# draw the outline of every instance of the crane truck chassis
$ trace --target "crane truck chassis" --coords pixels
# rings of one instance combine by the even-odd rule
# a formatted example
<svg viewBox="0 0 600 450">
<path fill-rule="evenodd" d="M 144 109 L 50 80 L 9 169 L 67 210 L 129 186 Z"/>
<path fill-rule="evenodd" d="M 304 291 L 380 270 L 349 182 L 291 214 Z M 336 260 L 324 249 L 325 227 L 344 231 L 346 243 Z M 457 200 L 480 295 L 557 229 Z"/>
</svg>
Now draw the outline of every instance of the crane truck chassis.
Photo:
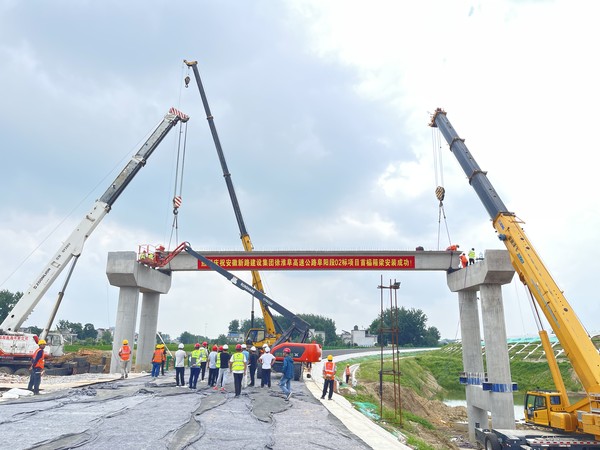
<svg viewBox="0 0 600 450">
<path fill-rule="evenodd" d="M 505 244 L 515 271 L 541 309 L 563 348 L 587 395 L 583 400 L 571 405 L 546 331 L 542 329 L 540 335 L 556 391 L 528 391 L 525 397 L 525 422 L 531 426 L 532 430 L 507 430 L 476 428 L 475 432 L 478 442 L 489 450 L 495 450 L 513 448 L 534 450 L 568 448 L 579 450 L 600 449 L 600 355 L 583 325 L 533 247 L 521 226 L 521 222 L 514 213 L 509 212 L 487 177 L 487 172 L 482 171 L 460 137 L 447 119 L 445 110 L 438 108 L 432 116 L 429 125 L 439 129 L 491 218 L 500 240 Z M 547 431 L 536 429 L 532 427 L 545 427 Z"/>
<path fill-rule="evenodd" d="M 126 187 L 145 164 L 147 160 L 173 127 L 179 122 L 187 122 L 189 117 L 175 108 L 171 108 L 160 123 L 103 194 L 94 204 L 91 211 L 85 216 L 31 285 L 27 291 L 19 300 L 0 326 L 0 373 L 24 375 L 29 373 L 33 352 L 38 348 L 37 337 L 30 333 L 18 332 L 21 326 L 70 261 L 74 261 L 71 270 L 81 253 L 85 242 L 101 221 L 110 211 L 114 203 Z M 52 373 L 53 367 L 52 357 L 63 355 L 64 340 L 60 334 L 48 334 L 46 351 L 49 356 L 46 365 L 48 374 Z M 55 312 L 64 292 L 60 292 Z"/>
<path fill-rule="evenodd" d="M 291 320 L 292 325 L 282 333 L 271 349 L 272 354 L 277 357 L 273 365 L 273 371 L 281 372 L 283 364 L 283 349 L 289 346 L 294 363 L 294 380 L 299 381 L 302 377 L 304 364 L 317 362 L 321 361 L 322 349 L 318 343 L 306 343 L 310 325 L 305 321 L 260 291 L 237 277 L 228 271 L 194 250 L 188 242 L 182 242 L 171 252 L 167 253 L 162 251 L 156 252 L 148 252 L 149 246 L 141 246 L 141 252 L 138 257 L 138 262 L 159 269 L 164 267 L 178 254 L 184 251 L 227 279 L 238 288 L 252 295 L 269 307 Z M 295 335 L 299 336 L 300 343 L 288 341 Z M 259 379 L 262 371 L 257 370 Z"/>
</svg>

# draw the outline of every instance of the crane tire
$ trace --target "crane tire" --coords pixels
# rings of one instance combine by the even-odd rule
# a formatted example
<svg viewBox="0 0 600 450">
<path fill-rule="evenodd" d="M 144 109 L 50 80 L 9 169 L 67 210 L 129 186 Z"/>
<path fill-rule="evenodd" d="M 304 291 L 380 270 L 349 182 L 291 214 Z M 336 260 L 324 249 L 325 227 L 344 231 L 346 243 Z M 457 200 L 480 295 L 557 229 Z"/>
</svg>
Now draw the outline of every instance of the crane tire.
<svg viewBox="0 0 600 450">
<path fill-rule="evenodd" d="M 485 450 L 501 450 L 501 445 L 496 435 L 492 433 L 487 433 L 485 439 Z"/>
<path fill-rule="evenodd" d="M 9 375 L 13 374 L 14 372 L 12 368 L 8 366 L 0 366 L 0 373 L 4 374 L 8 374 Z"/>
</svg>

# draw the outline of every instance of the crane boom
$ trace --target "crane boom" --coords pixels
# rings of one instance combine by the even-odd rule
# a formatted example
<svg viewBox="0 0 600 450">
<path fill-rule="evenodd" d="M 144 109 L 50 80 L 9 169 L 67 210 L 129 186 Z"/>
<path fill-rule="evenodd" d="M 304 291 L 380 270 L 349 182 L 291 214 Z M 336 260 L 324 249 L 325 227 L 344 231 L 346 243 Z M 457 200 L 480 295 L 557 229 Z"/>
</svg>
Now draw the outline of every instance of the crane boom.
<svg viewBox="0 0 600 450">
<path fill-rule="evenodd" d="M 183 60 L 187 66 L 192 68 L 196 82 L 202 101 L 222 170 L 240 233 L 240 237 L 245 251 L 250 252 L 254 249 L 250 237 L 246 228 L 239 203 L 236 195 L 231 177 L 217 131 L 204 88 L 201 79 L 197 65 L 197 61 L 191 61 Z M 270 313 L 268 305 L 261 301 L 260 304 L 264 319 L 266 336 L 271 338 L 270 345 L 280 334 L 280 328 L 275 321 Z M 253 282 L 253 286 L 259 291 L 264 293 L 264 287 L 259 272 L 255 270 L 251 271 Z"/>
<path fill-rule="evenodd" d="M 143 166 L 159 144 L 179 121 L 186 122 L 189 117 L 172 107 L 161 122 L 104 193 L 94 204 L 90 212 L 86 214 L 78 225 L 59 249 L 5 319 L 0 326 L 0 330 L 16 332 L 31 313 L 35 307 L 72 258 L 77 257 L 81 254 L 85 242 L 101 221 L 110 210 L 113 204 Z"/>
<path fill-rule="evenodd" d="M 448 120 L 444 110 L 437 109 L 431 119 L 430 126 L 438 128 L 449 145 L 450 149 L 457 159 L 492 220 L 499 238 L 505 245 L 510 256 L 511 262 L 521 281 L 525 284 L 540 307 L 563 348 L 584 388 L 588 395 L 588 402 L 578 403 L 578 408 L 583 411 L 575 422 L 579 422 L 579 430 L 600 437 L 600 356 L 595 346 L 575 312 L 565 297 L 529 240 L 514 213 L 508 211 L 487 177 L 487 173 L 482 171 L 464 143 Z"/>
</svg>

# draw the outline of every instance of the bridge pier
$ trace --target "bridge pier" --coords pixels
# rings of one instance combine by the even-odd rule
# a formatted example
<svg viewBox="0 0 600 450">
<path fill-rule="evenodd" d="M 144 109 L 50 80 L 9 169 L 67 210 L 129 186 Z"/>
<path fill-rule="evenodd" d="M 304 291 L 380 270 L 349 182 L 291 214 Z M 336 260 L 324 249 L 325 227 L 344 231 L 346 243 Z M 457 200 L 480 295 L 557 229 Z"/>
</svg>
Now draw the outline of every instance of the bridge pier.
<svg viewBox="0 0 600 450">
<path fill-rule="evenodd" d="M 510 262 L 508 252 L 504 250 L 485 250 L 485 260 L 448 274 L 447 282 L 451 292 L 458 292 L 463 354 L 463 366 L 464 374 L 461 380 L 466 386 L 466 393 L 469 424 L 469 438 L 475 443 L 475 426 L 488 427 L 488 411 L 491 412 L 494 428 L 515 429 L 513 391 L 508 354 L 504 313 L 502 298 L 501 285 L 510 283 L 514 275 L 514 270 Z M 487 374 L 484 373 L 478 305 L 477 300 L 477 291 L 480 295 Z"/>
<path fill-rule="evenodd" d="M 167 294 L 171 286 L 171 276 L 138 263 L 136 252 L 109 252 L 108 256 L 106 273 L 110 284 L 120 288 L 110 369 L 110 373 L 119 372 L 119 364 L 118 351 L 124 338 L 129 340 L 131 347 L 134 348 L 136 323 L 140 291 L 143 295 L 137 346 L 135 368 L 137 372 L 148 371 L 151 367 L 152 354 L 155 348 L 160 294 Z"/>
</svg>

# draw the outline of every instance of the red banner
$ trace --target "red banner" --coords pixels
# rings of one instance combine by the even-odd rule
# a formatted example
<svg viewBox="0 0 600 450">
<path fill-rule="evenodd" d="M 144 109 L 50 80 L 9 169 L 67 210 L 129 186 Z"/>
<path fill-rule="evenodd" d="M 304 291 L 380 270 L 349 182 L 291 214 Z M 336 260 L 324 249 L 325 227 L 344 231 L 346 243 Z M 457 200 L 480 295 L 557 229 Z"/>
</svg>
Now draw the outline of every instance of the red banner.
<svg viewBox="0 0 600 450">
<path fill-rule="evenodd" d="M 246 256 L 241 256 L 233 258 L 226 258 L 206 256 L 213 262 L 227 270 L 403 270 L 415 268 L 415 256 L 387 256 L 383 257 L 361 256 L 330 256 L 322 257 L 311 255 L 280 256 L 271 258 L 259 258 L 250 254 Z M 198 260 L 198 270 L 207 270 L 208 266 Z"/>
</svg>

